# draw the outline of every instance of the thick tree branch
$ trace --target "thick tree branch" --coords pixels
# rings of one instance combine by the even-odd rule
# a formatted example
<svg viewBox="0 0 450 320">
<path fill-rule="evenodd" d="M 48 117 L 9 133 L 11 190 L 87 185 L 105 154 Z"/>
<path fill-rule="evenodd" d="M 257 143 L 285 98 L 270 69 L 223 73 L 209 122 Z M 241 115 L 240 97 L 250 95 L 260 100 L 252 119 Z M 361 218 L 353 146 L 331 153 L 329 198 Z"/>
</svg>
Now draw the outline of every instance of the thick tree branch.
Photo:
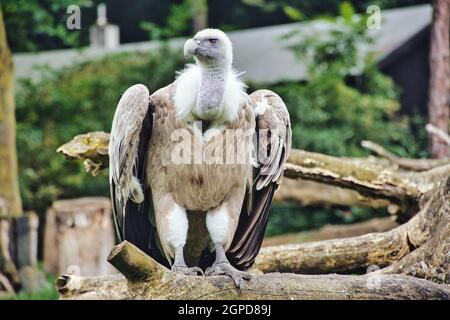
<svg viewBox="0 0 450 320">
<path fill-rule="evenodd" d="M 362 276 L 330 275 L 301 275 L 276 273 L 260 275 L 255 274 L 242 291 L 237 289 L 232 280 L 225 276 L 188 276 L 172 272 L 159 264 L 130 243 L 124 242 L 114 248 L 110 256 L 110 262 L 124 272 L 128 282 L 127 294 L 123 294 L 124 284 L 122 279 L 112 279 L 69 277 L 61 280 L 59 288 L 62 299 L 95 298 L 106 298 L 100 292 L 107 294 L 109 290 L 111 299 L 188 299 L 192 300 L 209 299 L 355 299 L 450 299 L 450 287 L 407 276 L 396 275 L 370 274 Z M 112 292 L 111 288 L 116 288 L 120 294 Z"/>
<path fill-rule="evenodd" d="M 450 261 L 450 178 L 449 176 L 433 194 L 418 214 L 406 223 L 386 232 L 380 233 L 373 233 L 357 237 L 263 248 L 257 258 L 254 267 L 264 272 L 272 272 L 276 271 L 315 274 L 335 272 L 350 272 L 374 265 L 382 267 L 390 266 L 382 272 L 391 273 L 401 273 L 418 276 L 435 281 L 449 283 L 450 279 L 449 269 Z"/>
<path fill-rule="evenodd" d="M 291 154 L 285 167 L 285 175 L 289 178 L 307 180 L 326 184 L 329 187 L 341 187 L 358 193 L 351 196 L 358 199 L 357 203 L 371 204 L 375 206 L 385 205 L 389 202 L 396 204 L 406 212 L 415 212 L 420 197 L 425 193 L 435 188 L 436 177 L 430 175 L 437 170 L 441 175 L 450 172 L 450 164 L 419 173 L 400 173 L 384 163 L 372 159 L 340 158 L 299 150 L 292 150 Z M 104 132 L 92 132 L 74 137 L 71 141 L 61 146 L 57 151 L 70 159 L 80 159 L 84 161 L 87 170 L 95 175 L 108 166 L 108 152 L 109 134 Z M 329 203 L 340 202 L 336 200 Z"/>
<path fill-rule="evenodd" d="M 57 152 L 62 154 L 69 159 L 74 159 L 83 160 L 86 170 L 90 173 L 95 176 L 103 169 L 109 166 L 108 152 L 109 138 L 110 137 L 109 133 L 99 131 L 97 132 L 91 132 L 75 136 L 72 140 L 58 148 Z"/>
<path fill-rule="evenodd" d="M 65 300 L 123 300 L 127 299 L 127 294 L 128 290 L 127 286 L 127 282 L 124 276 L 120 274 L 115 275 L 92 277 L 85 277 L 73 275 L 63 275 L 56 280 L 56 287 L 60 295 L 60 299 Z"/>
</svg>

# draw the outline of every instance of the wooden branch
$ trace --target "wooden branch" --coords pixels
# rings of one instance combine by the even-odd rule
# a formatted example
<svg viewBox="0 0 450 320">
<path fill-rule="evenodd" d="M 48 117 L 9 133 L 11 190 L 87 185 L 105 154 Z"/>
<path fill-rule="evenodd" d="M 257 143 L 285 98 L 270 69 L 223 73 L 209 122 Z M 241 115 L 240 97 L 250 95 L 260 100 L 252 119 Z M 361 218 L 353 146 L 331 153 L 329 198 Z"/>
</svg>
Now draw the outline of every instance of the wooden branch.
<svg viewBox="0 0 450 320">
<path fill-rule="evenodd" d="M 422 191 L 418 189 L 412 178 L 404 177 L 389 169 L 381 169 L 375 165 L 371 165 L 365 162 L 364 165 L 354 159 L 353 161 L 343 158 L 339 158 L 326 155 L 299 150 L 292 150 L 284 171 L 285 176 L 293 179 L 298 178 L 320 182 L 325 184 L 347 188 L 358 191 L 362 195 L 372 198 L 387 200 L 400 206 L 403 212 L 414 211 Z"/>
<path fill-rule="evenodd" d="M 371 265 L 376 265 L 381 268 L 389 265 L 409 253 L 409 249 L 406 236 L 404 232 L 404 227 L 400 227 L 402 232 L 397 228 L 391 231 L 380 233 L 373 233 L 362 236 L 349 238 L 328 240 L 308 243 L 286 245 L 262 248 L 255 262 L 254 268 L 266 273 L 271 272 L 288 272 L 308 274 L 318 274 L 338 272 L 352 272 L 364 270 Z"/>
<path fill-rule="evenodd" d="M 450 159 L 412 159 L 399 157 L 383 148 L 383 147 L 371 141 L 365 140 L 361 142 L 361 146 L 367 149 L 372 151 L 379 156 L 383 157 L 387 159 L 394 164 L 395 164 L 404 169 L 416 171 L 422 171 L 429 170 L 436 167 L 450 163 Z"/>
<path fill-rule="evenodd" d="M 58 278 L 56 282 L 56 287 L 60 295 L 60 299 L 65 300 L 124 300 L 128 298 L 127 291 L 128 293 L 127 282 L 124 276 L 120 274 L 95 277 L 87 277 L 65 274 Z"/>
<path fill-rule="evenodd" d="M 450 146 L 450 135 L 442 130 L 443 129 L 438 128 L 430 123 L 426 125 L 426 131 L 431 134 L 434 135 Z"/>
<path fill-rule="evenodd" d="M 292 150 L 291 154 L 286 165 L 285 176 L 290 178 L 308 180 L 343 188 L 352 189 L 358 192 L 361 202 L 374 203 L 374 198 L 395 203 L 405 211 L 410 211 L 414 212 L 419 198 L 426 192 L 434 188 L 434 185 L 424 178 L 428 173 L 426 170 L 421 178 L 421 186 L 419 186 L 415 175 L 397 173 L 394 168 L 390 167 L 383 163 L 370 159 L 340 158 L 299 150 Z M 108 153 L 109 134 L 102 132 L 93 132 L 77 136 L 71 141 L 56 150 L 70 159 L 81 159 L 85 161 L 86 169 L 95 175 L 108 166 Z M 450 164 L 446 169 L 450 170 Z"/>
<path fill-rule="evenodd" d="M 450 246 L 450 175 L 433 194 L 419 213 L 406 223 L 392 230 L 381 233 L 373 233 L 357 237 L 264 248 L 260 252 L 256 260 L 254 268 L 266 272 L 289 272 L 315 274 L 335 272 L 349 272 L 374 265 L 381 267 L 391 266 L 382 271 L 388 273 L 402 273 L 421 277 L 435 281 L 449 283 L 450 275 L 448 271 Z"/>
<path fill-rule="evenodd" d="M 255 274 L 242 290 L 237 289 L 234 283 L 228 276 L 188 276 L 173 272 L 160 265 L 137 248 L 128 242 L 124 242 L 114 248 L 110 256 L 110 262 L 124 272 L 128 282 L 128 288 L 127 293 L 123 295 L 124 285 L 123 279 L 84 278 L 69 276 L 62 280 L 59 289 L 62 299 L 100 298 L 121 299 L 126 297 L 132 299 L 188 299 L 192 300 L 207 299 L 364 299 L 450 299 L 450 287 L 408 276 L 376 274 L 369 274 L 362 276 L 335 275 L 301 275 L 276 273 L 260 275 Z M 119 290 L 119 294 L 113 290 Z"/>
<path fill-rule="evenodd" d="M 100 131 L 98 132 L 92 132 L 75 136 L 72 140 L 58 148 L 56 152 L 63 154 L 68 159 L 74 159 L 83 160 L 87 172 L 88 172 L 95 176 L 103 169 L 109 165 L 108 152 L 109 139 L 110 135 L 107 133 Z"/>
</svg>

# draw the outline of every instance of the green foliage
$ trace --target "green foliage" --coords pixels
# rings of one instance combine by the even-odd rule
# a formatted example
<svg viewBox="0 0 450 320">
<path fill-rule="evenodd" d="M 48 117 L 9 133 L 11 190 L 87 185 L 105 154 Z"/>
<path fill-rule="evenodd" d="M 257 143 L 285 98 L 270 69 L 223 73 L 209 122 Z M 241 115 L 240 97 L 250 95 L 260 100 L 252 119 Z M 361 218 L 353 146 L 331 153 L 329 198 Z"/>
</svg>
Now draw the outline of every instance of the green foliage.
<svg viewBox="0 0 450 320">
<path fill-rule="evenodd" d="M 83 8 L 90 7 L 94 4 L 95 0 L 38 0 L 2 0 L 1 7 L 5 16 L 5 23 L 9 44 L 14 51 L 33 51 L 37 50 L 43 45 L 48 44 L 50 40 L 56 42 L 59 46 L 63 45 L 68 46 L 77 46 L 79 43 L 80 32 L 66 29 L 66 20 L 69 15 L 65 12 L 70 5 L 77 5 Z"/>
<path fill-rule="evenodd" d="M 174 78 L 174 70 L 180 69 L 183 63 L 181 54 L 174 54 L 165 47 L 160 50 L 149 53 L 125 53 L 109 56 L 101 60 L 83 63 L 57 71 L 43 70 L 42 77 L 37 81 L 26 80 L 21 85 L 16 97 L 17 139 L 21 191 L 25 208 L 36 210 L 42 213 L 49 204 L 58 198 L 70 198 L 91 195 L 108 195 L 108 181 L 106 172 L 95 178 L 87 175 L 81 163 L 66 160 L 56 152 L 57 147 L 68 141 L 76 134 L 98 130 L 109 131 L 116 106 L 121 94 L 130 86 L 137 83 L 144 83 L 152 91 L 171 83 Z"/>
<path fill-rule="evenodd" d="M 152 22 L 144 21 L 140 22 L 140 27 L 148 32 L 149 32 L 149 38 L 153 40 L 167 39 L 173 37 L 180 36 L 186 33 L 186 31 L 190 29 L 190 23 L 192 19 L 193 15 L 192 11 L 190 8 L 189 0 L 184 0 L 179 4 L 175 4 L 170 7 L 170 12 L 166 20 L 166 24 L 162 26 Z"/>
<path fill-rule="evenodd" d="M 417 141 L 411 127 L 411 122 L 408 117 L 399 115 L 398 91 L 390 78 L 382 74 L 368 49 L 373 41 L 367 36 L 364 16 L 357 18 L 353 15 L 353 10 L 349 2 L 341 4 L 341 17 L 334 19 L 321 20 L 317 22 L 328 27 L 328 32 L 320 31 L 306 34 L 299 31 L 286 37 L 298 42 L 290 47 L 308 68 L 308 81 L 304 83 L 287 83 L 275 86 L 273 89 L 282 96 L 290 110 L 291 120 L 293 124 L 294 146 L 298 148 L 340 156 L 363 156 L 369 154 L 360 145 L 361 140 L 372 140 L 403 156 L 418 156 L 420 151 L 425 149 L 425 140 Z M 361 75 L 354 76 L 355 72 Z"/>
<path fill-rule="evenodd" d="M 286 233 L 312 230 L 317 229 L 327 224 L 339 224 L 354 223 L 366 220 L 370 218 L 388 216 L 384 209 L 375 209 L 359 208 L 355 207 L 351 208 L 326 208 L 322 206 L 314 206 L 304 207 L 300 206 L 296 203 L 290 202 L 286 203 L 277 203 L 273 204 L 269 222 L 266 231 L 266 236 L 272 236 Z"/>
<path fill-rule="evenodd" d="M 140 22 L 140 27 L 149 33 L 149 38 L 153 40 L 158 40 L 185 35 L 190 33 L 192 28 L 194 17 L 198 14 L 204 13 L 203 14 L 207 15 L 208 5 L 207 0 L 182 0 L 180 3 L 171 5 L 165 24 L 162 26 L 157 24 L 157 23 L 145 21 Z"/>
<path fill-rule="evenodd" d="M 426 136 L 424 128 L 425 119 L 417 116 L 411 118 L 399 115 L 398 91 L 391 79 L 379 71 L 371 53 L 367 51 L 372 41 L 366 34 L 365 17 L 355 18 L 350 3 L 344 3 L 341 7 L 341 17 L 319 21 L 329 26 L 329 33 L 295 33 L 286 36 L 292 40 L 300 38 L 292 48 L 297 55 L 308 67 L 308 81 L 303 83 L 285 83 L 272 86 L 262 85 L 276 92 L 282 97 L 289 109 L 292 124 L 294 147 L 337 156 L 366 156 L 370 154 L 359 145 L 362 140 L 371 140 L 380 144 L 398 155 L 408 157 L 417 157 L 426 156 Z M 306 230 L 319 227 L 326 223 L 349 223 L 387 214 L 385 210 L 364 208 L 330 209 L 318 207 L 305 208 L 294 204 L 278 204 L 273 207 L 267 233 L 273 235 L 288 232 Z M 360 75 L 354 76 L 357 71 Z"/>
</svg>

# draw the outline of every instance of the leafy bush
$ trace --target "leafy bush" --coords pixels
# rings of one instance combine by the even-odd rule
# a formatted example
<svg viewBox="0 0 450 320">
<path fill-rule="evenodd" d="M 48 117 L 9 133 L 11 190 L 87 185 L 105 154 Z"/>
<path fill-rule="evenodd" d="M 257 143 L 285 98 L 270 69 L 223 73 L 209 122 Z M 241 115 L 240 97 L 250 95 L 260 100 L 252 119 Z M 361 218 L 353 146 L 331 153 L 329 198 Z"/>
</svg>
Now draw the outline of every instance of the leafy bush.
<svg viewBox="0 0 450 320">
<path fill-rule="evenodd" d="M 279 94 L 288 106 L 293 126 L 293 147 L 339 156 L 366 156 L 370 153 L 359 145 L 362 140 L 371 140 L 384 146 L 389 150 L 401 156 L 410 157 L 421 157 L 427 155 L 426 136 L 424 129 L 425 119 L 418 116 L 411 118 L 399 114 L 398 90 L 392 80 L 378 70 L 373 54 L 368 49 L 373 40 L 367 35 L 366 21 L 364 16 L 356 17 L 348 2 L 341 10 L 341 17 L 334 19 L 328 18 L 321 23 L 329 25 L 329 32 L 307 33 L 295 32 L 285 36 L 290 39 L 299 39 L 292 49 L 296 54 L 308 67 L 308 81 L 303 83 L 284 83 L 273 86 L 256 85 L 255 88 L 264 87 L 271 89 Z M 317 228 L 326 223 L 348 223 L 388 214 L 384 209 L 357 208 L 337 209 L 316 208 L 312 207 L 304 208 L 294 204 L 274 204 L 267 234 L 273 234 Z M 360 71 L 360 75 L 356 76 L 354 71 Z"/>
<path fill-rule="evenodd" d="M 89 131 L 102 130 L 109 132 L 116 105 L 122 93 L 130 86 L 137 83 L 144 83 L 152 91 L 171 83 L 174 78 L 174 70 L 180 69 L 183 64 L 182 55 L 173 53 L 167 47 L 150 53 L 123 53 L 106 57 L 100 60 L 87 62 L 59 70 L 44 69 L 41 77 L 38 81 L 26 80 L 21 83 L 16 97 L 17 137 L 21 191 L 25 208 L 43 212 L 48 205 L 57 198 L 70 198 L 91 195 L 108 195 L 108 181 L 104 172 L 101 177 L 92 177 L 85 172 L 82 164 L 72 161 L 68 161 L 56 153 L 57 147 L 68 141 L 75 135 Z"/>
</svg>

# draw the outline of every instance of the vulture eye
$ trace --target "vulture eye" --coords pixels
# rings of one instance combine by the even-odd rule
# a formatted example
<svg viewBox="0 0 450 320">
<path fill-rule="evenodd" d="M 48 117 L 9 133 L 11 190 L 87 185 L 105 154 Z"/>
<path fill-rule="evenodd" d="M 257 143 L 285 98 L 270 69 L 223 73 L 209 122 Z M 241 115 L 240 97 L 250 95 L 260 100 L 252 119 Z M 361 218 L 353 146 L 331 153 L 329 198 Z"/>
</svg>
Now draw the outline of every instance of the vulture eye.
<svg viewBox="0 0 450 320">
<path fill-rule="evenodd" d="M 212 44 L 217 44 L 218 40 L 219 39 L 209 39 L 209 42 Z"/>
</svg>

